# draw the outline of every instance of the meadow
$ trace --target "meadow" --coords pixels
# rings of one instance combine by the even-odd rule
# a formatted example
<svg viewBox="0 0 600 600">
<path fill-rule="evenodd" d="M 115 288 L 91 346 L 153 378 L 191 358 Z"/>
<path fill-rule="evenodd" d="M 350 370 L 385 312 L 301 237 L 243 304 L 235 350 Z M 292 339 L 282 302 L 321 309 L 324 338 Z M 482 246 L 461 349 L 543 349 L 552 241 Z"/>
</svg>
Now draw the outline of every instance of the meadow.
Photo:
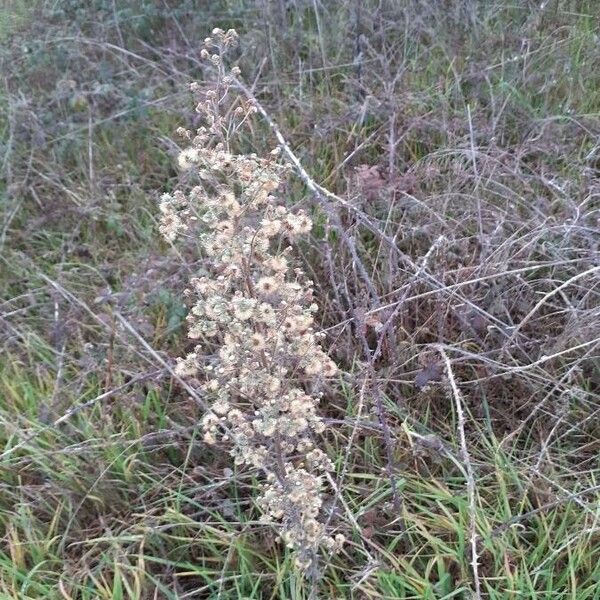
<svg viewBox="0 0 600 600">
<path fill-rule="evenodd" d="M 0 599 L 97 600 L 513 599 L 600 600 L 600 5 L 594 0 L 439 0 L 4 0 L 0 10 Z M 191 82 L 210 90 L 216 75 L 201 55 L 204 40 L 216 28 L 237 30 L 239 41 L 226 60 L 241 71 L 230 90 L 255 111 L 235 145 L 239 155 L 269 156 L 274 147 L 291 168 L 278 193 L 289 213 L 310 215 L 312 229 L 292 242 L 293 259 L 315 288 L 315 330 L 337 370 L 336 375 L 304 384 L 309 394 L 320 396 L 318 446 L 333 463 L 322 506 L 327 528 L 346 539 L 339 552 L 321 551 L 314 567 L 304 573 L 272 524 L 261 520 L 259 469 L 235 464 L 224 445 L 208 443 L 201 424 L 206 412 L 199 381 L 180 378 L 175 365 L 195 346 L 188 337 L 189 280 L 207 273 L 207 255 L 192 238 L 177 246 L 159 235 L 161 196 L 192 187 L 177 158 L 186 143 L 175 131 L 201 127 Z M 207 345 L 216 355 L 219 341 Z"/>
</svg>

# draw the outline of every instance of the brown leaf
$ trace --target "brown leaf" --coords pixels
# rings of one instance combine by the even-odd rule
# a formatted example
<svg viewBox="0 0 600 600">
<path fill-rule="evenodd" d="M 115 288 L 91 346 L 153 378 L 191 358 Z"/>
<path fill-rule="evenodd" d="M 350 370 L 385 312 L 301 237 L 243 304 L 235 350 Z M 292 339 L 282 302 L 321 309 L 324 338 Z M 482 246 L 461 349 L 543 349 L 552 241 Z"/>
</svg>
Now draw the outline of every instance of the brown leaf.
<svg viewBox="0 0 600 600">
<path fill-rule="evenodd" d="M 436 382 L 440 381 L 443 371 L 442 365 L 438 363 L 430 363 L 423 368 L 415 377 L 415 385 L 419 388 L 423 388 L 431 382 Z"/>
<path fill-rule="evenodd" d="M 381 174 L 377 165 L 371 166 L 364 164 L 360 164 L 355 169 L 355 174 L 358 187 L 368 200 L 372 200 L 376 198 L 380 190 L 386 185 L 386 181 Z"/>
</svg>

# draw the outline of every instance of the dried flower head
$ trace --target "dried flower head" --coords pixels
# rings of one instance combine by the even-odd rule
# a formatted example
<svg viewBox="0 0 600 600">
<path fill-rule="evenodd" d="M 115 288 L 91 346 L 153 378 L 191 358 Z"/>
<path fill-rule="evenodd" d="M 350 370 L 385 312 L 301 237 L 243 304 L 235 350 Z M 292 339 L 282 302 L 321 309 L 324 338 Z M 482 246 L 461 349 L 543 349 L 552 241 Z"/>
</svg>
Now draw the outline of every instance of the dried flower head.
<svg viewBox="0 0 600 600">
<path fill-rule="evenodd" d="M 289 247 L 281 252 L 281 242 L 307 234 L 313 225 L 309 216 L 301 211 L 293 213 L 274 196 L 288 170 L 277 162 L 277 151 L 267 158 L 233 153 L 231 137 L 256 111 L 250 103 L 228 100 L 229 84 L 238 72 L 226 73 L 222 58 L 226 50 L 237 43 L 236 31 L 214 29 L 201 56 L 218 70 L 218 93 L 204 92 L 196 108 L 206 123 L 194 135 L 182 135 L 191 144 L 179 155 L 179 166 L 197 177 L 198 183 L 188 194 L 178 191 L 160 199 L 161 232 L 170 243 L 183 233 L 197 235 L 205 257 L 206 276 L 191 278 L 190 293 L 194 302 L 188 317 L 190 338 L 219 345 L 215 354 L 206 356 L 200 346 L 177 364 L 176 371 L 182 377 L 193 376 L 202 381 L 203 396 L 212 402 L 202 421 L 206 443 L 228 442 L 235 463 L 260 468 L 266 477 L 258 503 L 266 521 L 280 524 L 282 539 L 295 551 L 298 565 L 304 569 L 313 563 L 320 545 L 335 549 L 342 542 L 328 536 L 321 520 L 323 472 L 334 467 L 323 451 L 315 447 L 314 436 L 325 429 L 316 409 L 320 398 L 305 391 L 304 382 L 336 375 L 336 366 L 321 348 L 319 335 L 314 330 L 313 287 L 300 268 L 293 268 Z M 200 95 L 200 86 L 191 87 Z"/>
</svg>

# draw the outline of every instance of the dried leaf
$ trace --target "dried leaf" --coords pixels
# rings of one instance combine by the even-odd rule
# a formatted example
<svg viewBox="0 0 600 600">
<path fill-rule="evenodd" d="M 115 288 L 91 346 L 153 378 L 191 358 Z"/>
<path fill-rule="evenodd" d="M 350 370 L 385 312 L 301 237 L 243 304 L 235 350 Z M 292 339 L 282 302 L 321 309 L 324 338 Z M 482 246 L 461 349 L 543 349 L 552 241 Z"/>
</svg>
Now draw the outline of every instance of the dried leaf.
<svg viewBox="0 0 600 600">
<path fill-rule="evenodd" d="M 430 382 L 436 382 L 440 381 L 442 376 L 443 370 L 442 365 L 438 363 L 430 363 L 423 368 L 415 377 L 415 385 L 419 388 L 423 388 L 427 386 Z"/>
</svg>

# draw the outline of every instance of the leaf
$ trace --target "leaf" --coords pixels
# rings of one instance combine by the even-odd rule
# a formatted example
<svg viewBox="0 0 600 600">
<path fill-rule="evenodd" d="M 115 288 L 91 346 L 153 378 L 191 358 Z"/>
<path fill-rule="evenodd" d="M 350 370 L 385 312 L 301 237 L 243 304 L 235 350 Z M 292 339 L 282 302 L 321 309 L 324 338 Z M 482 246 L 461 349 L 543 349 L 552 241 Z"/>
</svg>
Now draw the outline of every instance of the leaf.
<svg viewBox="0 0 600 600">
<path fill-rule="evenodd" d="M 439 363 L 431 363 L 423 368 L 415 377 L 415 385 L 419 388 L 423 388 L 427 386 L 430 382 L 436 382 L 440 381 L 443 371 L 442 365 Z"/>
</svg>

